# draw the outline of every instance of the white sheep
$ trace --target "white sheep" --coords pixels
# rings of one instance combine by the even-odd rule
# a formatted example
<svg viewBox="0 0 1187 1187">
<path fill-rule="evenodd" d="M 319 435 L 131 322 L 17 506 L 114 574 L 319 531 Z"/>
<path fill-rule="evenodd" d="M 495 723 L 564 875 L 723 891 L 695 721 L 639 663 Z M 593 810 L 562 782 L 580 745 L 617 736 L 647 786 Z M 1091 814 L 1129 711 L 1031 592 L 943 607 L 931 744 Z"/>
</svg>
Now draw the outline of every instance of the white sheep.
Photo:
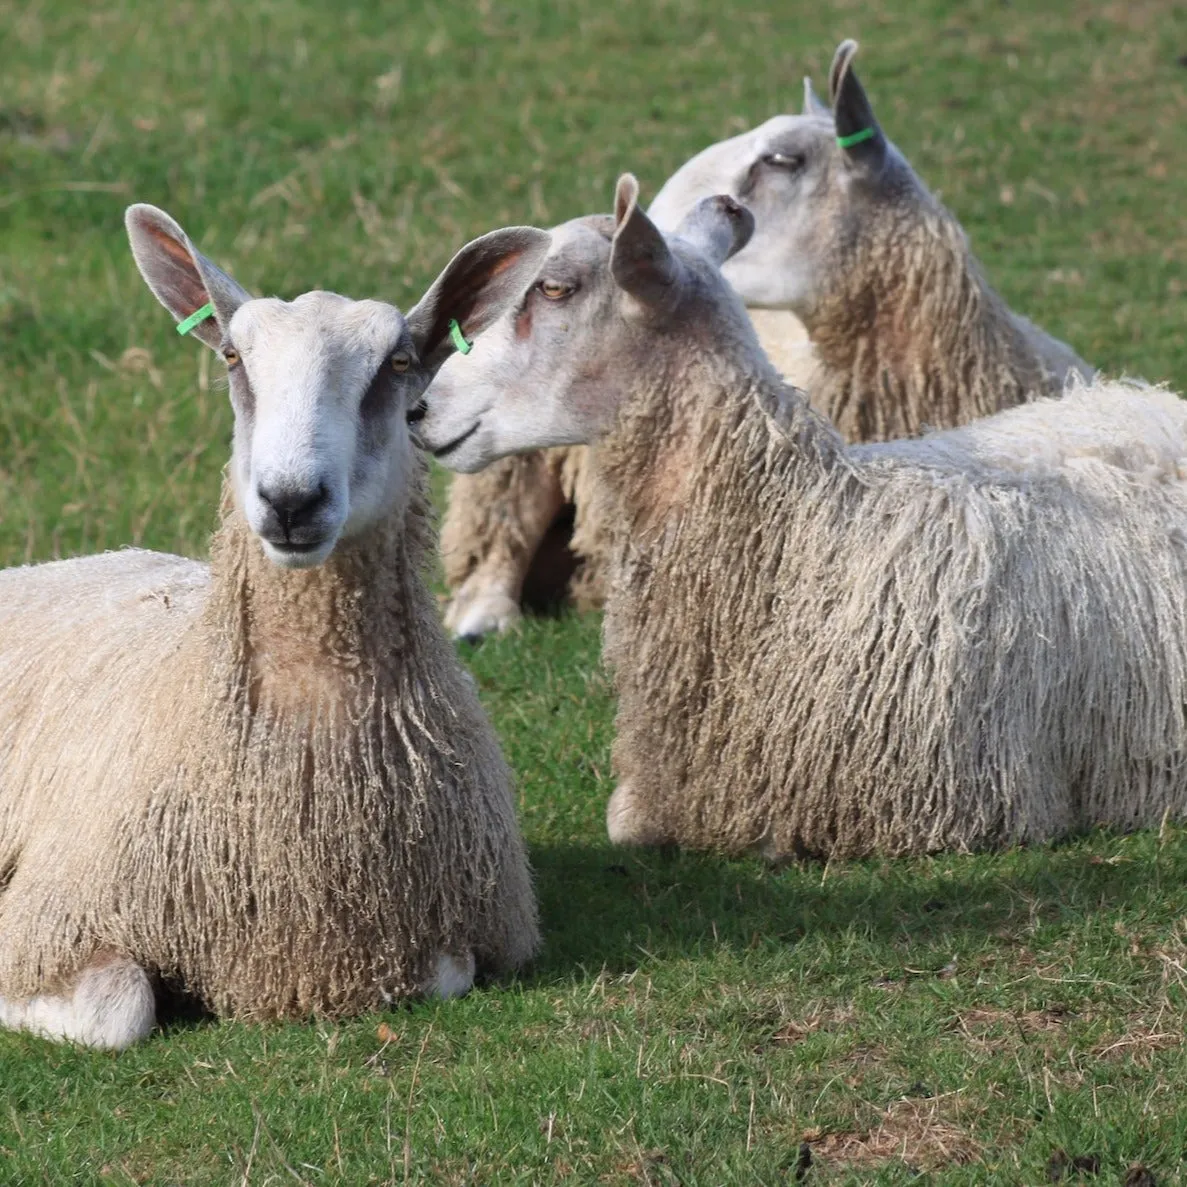
<svg viewBox="0 0 1187 1187">
<path fill-rule="evenodd" d="M 536 451 L 499 460 L 480 473 L 453 476 L 440 535 L 440 550 L 449 598 L 444 623 L 455 637 L 475 640 L 487 634 L 510 630 L 522 618 L 521 603 L 567 599 L 579 610 L 599 609 L 604 602 L 610 531 L 599 515 L 594 475 L 585 447 L 575 446 Z M 785 375 L 800 377 L 812 374 L 812 350 L 802 323 L 789 310 L 756 308 L 749 311 L 764 349 Z M 464 376 L 467 360 L 459 354 L 447 364 Z"/>
<path fill-rule="evenodd" d="M 128 209 L 127 227 L 137 265 L 162 304 L 227 363 L 235 420 L 233 450 L 210 564 L 135 549 L 0 572 L 0 1023 L 90 1045 L 120 1049 L 148 1034 L 155 1022 L 154 979 L 174 981 L 220 1014 L 262 1019 L 351 1013 L 422 991 L 450 995 L 469 989 L 477 962 L 504 969 L 522 965 L 538 946 L 535 901 L 506 768 L 493 732 L 441 626 L 423 575 L 431 542 L 423 457 L 411 446 L 406 414 L 451 346 L 450 321 L 475 334 L 533 274 L 548 236 L 524 227 L 476 240 L 458 254 L 407 318 L 390 305 L 313 291 L 293 300 L 255 299 L 198 252 L 171 217 L 139 204 Z"/>
<path fill-rule="evenodd" d="M 837 49 L 829 76 L 832 110 L 818 99 L 806 79 L 803 115 L 778 115 L 755 129 L 709 147 L 681 167 L 661 189 L 648 214 L 661 230 L 674 230 L 701 198 L 727 193 L 751 209 L 757 226 L 750 244 L 724 266 L 723 273 L 748 306 L 768 356 L 851 441 L 876 441 L 916 434 L 926 427 L 950 427 L 1039 395 L 1059 393 L 1072 373 L 1089 379 L 1093 371 L 1069 348 L 1010 310 L 987 282 L 960 226 L 882 133 L 852 64 L 858 45 L 848 40 Z M 455 634 L 475 636 L 511 625 L 519 616 L 520 589 L 542 539 L 566 503 L 576 506 L 572 549 L 581 561 L 572 594 L 579 607 L 601 604 L 609 532 L 596 513 L 597 500 L 583 450 L 571 448 L 501 460 L 477 476 L 454 479 L 440 543 L 452 598 L 445 621 Z M 458 357 L 446 365 L 461 383 L 470 360 Z"/>
<path fill-rule="evenodd" d="M 914 435 L 925 429 L 951 427 L 1039 396 L 1060 394 L 1071 375 L 1090 380 L 1095 372 L 1070 348 L 1010 309 L 988 282 L 958 221 L 937 199 L 882 130 L 852 64 L 859 45 L 848 39 L 837 48 L 829 73 L 830 108 L 817 98 L 807 78 L 802 116 L 778 116 L 738 137 L 713 145 L 683 166 L 663 187 L 648 212 L 660 229 L 671 229 L 706 196 L 725 193 L 747 207 L 755 219 L 755 232 L 749 244 L 722 267 L 723 275 L 749 304 L 790 309 L 806 326 L 813 350 L 810 369 L 798 369 L 791 378 L 850 441 L 879 441 Z"/>
<path fill-rule="evenodd" d="M 1100 822 L 1123 828 L 1152 824 L 1187 807 L 1187 406 L 1165 390 L 1102 381 L 921 439 L 853 446 L 772 369 L 719 265 L 744 243 L 754 220 L 727 196 L 703 201 L 667 240 L 637 206 L 634 178 L 621 179 L 613 218 L 579 219 L 554 231 L 548 255 L 518 304 L 486 330 L 462 385 L 441 372 L 427 394 L 420 437 L 447 466 L 472 471 L 511 451 L 596 441 L 592 457 L 615 536 L 604 640 L 619 699 L 614 757 L 619 783 L 607 810 L 611 839 L 782 855 L 961 850 L 1047 839 Z"/>
</svg>

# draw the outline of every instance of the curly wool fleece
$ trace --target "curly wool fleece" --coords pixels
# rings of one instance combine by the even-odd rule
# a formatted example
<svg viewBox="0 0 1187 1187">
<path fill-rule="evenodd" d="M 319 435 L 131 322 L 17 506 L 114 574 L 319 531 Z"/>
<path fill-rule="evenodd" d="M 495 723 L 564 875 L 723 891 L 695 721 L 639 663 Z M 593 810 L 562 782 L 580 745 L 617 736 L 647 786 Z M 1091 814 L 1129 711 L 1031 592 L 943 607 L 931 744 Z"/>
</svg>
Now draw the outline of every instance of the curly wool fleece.
<svg viewBox="0 0 1187 1187">
<path fill-rule="evenodd" d="M 440 952 L 475 952 L 480 962 L 506 969 L 528 960 L 538 945 L 535 901 L 505 765 L 471 683 L 445 638 L 421 574 L 429 545 L 422 470 L 408 517 L 344 545 L 319 569 L 285 572 L 272 566 L 226 494 L 210 567 L 176 557 L 130 551 L 0 572 L 0 995 L 20 999 L 67 979 L 100 948 L 126 953 L 152 973 L 175 979 L 220 1014 L 274 1019 L 365 1011 L 422 989 Z"/>
</svg>

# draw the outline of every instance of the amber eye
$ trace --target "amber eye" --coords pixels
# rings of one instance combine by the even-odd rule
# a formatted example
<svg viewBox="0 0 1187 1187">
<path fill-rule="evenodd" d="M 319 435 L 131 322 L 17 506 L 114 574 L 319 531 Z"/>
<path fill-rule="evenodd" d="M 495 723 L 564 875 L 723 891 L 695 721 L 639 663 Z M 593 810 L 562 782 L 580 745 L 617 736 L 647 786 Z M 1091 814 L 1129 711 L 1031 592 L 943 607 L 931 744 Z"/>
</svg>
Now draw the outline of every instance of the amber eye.
<svg viewBox="0 0 1187 1187">
<path fill-rule="evenodd" d="M 240 356 L 238 352 L 231 347 L 223 351 L 223 356 L 227 366 L 232 367 L 236 366 L 240 361 Z"/>
<path fill-rule="evenodd" d="M 392 370 L 397 373 L 403 373 L 408 370 L 411 361 L 410 357 L 407 353 L 399 352 L 389 357 L 389 364 Z"/>
<path fill-rule="evenodd" d="M 556 281 L 548 280 L 542 280 L 539 284 L 539 289 L 544 296 L 550 300 L 558 300 L 570 294 L 573 290 L 573 286 Z"/>
</svg>

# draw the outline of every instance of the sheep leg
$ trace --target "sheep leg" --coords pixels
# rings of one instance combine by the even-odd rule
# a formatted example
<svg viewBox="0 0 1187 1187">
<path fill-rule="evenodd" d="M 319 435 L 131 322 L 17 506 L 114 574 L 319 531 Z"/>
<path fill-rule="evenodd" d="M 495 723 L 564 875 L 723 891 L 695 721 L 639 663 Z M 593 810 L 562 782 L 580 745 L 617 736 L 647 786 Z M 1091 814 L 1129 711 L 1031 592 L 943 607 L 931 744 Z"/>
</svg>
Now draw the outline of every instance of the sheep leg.
<svg viewBox="0 0 1187 1187">
<path fill-rule="evenodd" d="M 617 785 L 608 802 L 606 814 L 608 837 L 612 843 L 627 846 L 656 846 L 670 843 L 672 838 L 648 819 L 630 781 L 622 781 Z"/>
<path fill-rule="evenodd" d="M 433 975 L 424 986 L 424 994 L 447 999 L 465 995 L 473 986 L 476 968 L 475 956 L 471 950 L 461 954 L 443 952 L 438 955 Z"/>
<path fill-rule="evenodd" d="M 600 498 L 600 486 L 586 447 L 571 447 L 568 451 L 562 476 L 567 500 L 575 509 L 574 525 L 570 546 L 579 566 L 570 584 L 571 597 L 576 608 L 581 611 L 600 609 L 605 602 L 612 541 L 611 519 Z"/>
<path fill-rule="evenodd" d="M 505 632 L 519 620 L 523 584 L 540 544 L 565 504 L 556 451 L 539 451 L 503 459 L 476 475 L 458 474 L 451 483 L 448 505 L 441 532 L 441 549 L 451 600 L 445 615 L 446 626 L 456 638 L 478 638 L 493 631 Z"/>
<path fill-rule="evenodd" d="M 121 1050 L 146 1037 L 155 1026 L 156 1017 L 154 993 L 146 972 L 129 958 L 108 951 L 97 953 L 59 993 L 44 993 L 24 1001 L 16 1001 L 0 996 L 0 1024 L 11 1029 L 24 1030 L 49 1038 L 102 1049 Z"/>
</svg>

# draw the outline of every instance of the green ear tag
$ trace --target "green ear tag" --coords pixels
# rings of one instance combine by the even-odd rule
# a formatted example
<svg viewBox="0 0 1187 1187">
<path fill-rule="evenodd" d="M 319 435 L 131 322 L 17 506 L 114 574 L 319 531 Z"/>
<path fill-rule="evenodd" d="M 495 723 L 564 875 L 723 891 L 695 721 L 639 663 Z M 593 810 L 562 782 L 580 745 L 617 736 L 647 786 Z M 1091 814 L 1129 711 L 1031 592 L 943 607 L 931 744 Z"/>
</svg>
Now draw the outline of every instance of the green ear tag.
<svg viewBox="0 0 1187 1187">
<path fill-rule="evenodd" d="M 176 329 L 179 335 L 185 335 L 201 322 L 214 315 L 214 306 L 212 302 L 208 302 L 177 324 Z"/>
<path fill-rule="evenodd" d="M 452 318 L 449 323 L 450 336 L 457 351 L 462 354 L 468 354 L 472 348 L 472 343 L 467 340 L 464 335 L 457 320 Z"/>
<path fill-rule="evenodd" d="M 874 138 L 877 133 L 875 128 L 865 128 L 846 136 L 837 138 L 837 143 L 841 148 L 846 149 L 854 146 L 863 142 Z"/>
</svg>

